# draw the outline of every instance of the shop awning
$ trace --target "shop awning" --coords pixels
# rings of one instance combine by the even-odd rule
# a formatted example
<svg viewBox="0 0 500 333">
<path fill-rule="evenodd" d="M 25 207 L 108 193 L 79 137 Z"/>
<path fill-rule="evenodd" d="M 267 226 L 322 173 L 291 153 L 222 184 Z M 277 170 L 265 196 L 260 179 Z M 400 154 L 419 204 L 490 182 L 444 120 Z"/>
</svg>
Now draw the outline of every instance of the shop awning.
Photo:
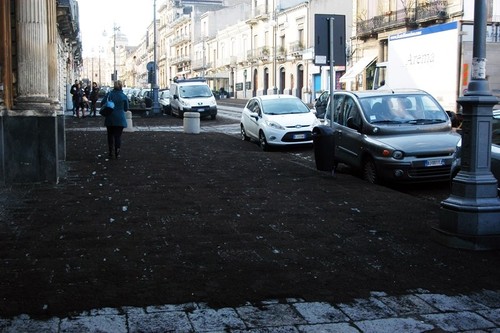
<svg viewBox="0 0 500 333">
<path fill-rule="evenodd" d="M 345 74 L 340 78 L 340 82 L 344 82 L 351 81 L 355 80 L 357 75 L 359 74 L 376 60 L 377 56 L 375 52 L 371 53 L 369 53 L 357 61 L 353 66 L 349 68 Z"/>
</svg>

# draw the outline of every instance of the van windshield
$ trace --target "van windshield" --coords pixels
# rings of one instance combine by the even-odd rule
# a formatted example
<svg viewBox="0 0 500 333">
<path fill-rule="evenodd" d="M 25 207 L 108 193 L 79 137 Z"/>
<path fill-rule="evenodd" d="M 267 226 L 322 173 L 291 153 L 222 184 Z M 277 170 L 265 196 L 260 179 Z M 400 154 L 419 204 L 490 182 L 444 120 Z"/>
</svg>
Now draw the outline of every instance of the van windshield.
<svg viewBox="0 0 500 333">
<path fill-rule="evenodd" d="M 179 87 L 179 97 L 186 98 L 194 98 L 207 97 L 211 97 L 212 93 L 210 89 L 207 85 L 185 85 L 187 86 L 183 86 Z"/>
</svg>

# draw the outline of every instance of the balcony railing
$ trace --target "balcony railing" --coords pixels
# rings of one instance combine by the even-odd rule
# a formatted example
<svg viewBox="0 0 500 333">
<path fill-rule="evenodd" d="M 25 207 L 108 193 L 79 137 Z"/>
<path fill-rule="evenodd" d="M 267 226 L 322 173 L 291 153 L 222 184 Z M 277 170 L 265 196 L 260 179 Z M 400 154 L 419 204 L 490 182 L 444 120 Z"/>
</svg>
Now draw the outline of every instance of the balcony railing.
<svg viewBox="0 0 500 333">
<path fill-rule="evenodd" d="M 180 57 L 176 57 L 170 58 L 170 63 L 174 65 L 176 65 L 184 63 L 189 63 L 191 62 L 191 58 L 188 56 L 178 56 Z"/>
<path fill-rule="evenodd" d="M 416 7 L 387 12 L 382 15 L 375 16 L 367 20 L 357 21 L 357 35 L 360 36 L 369 35 L 387 30 L 393 28 L 405 26 L 409 28 L 416 28 L 420 24 L 429 21 L 444 20 L 447 16 L 446 8 L 447 6 L 447 1 L 443 0 L 437 0 L 433 1 L 427 1 L 426 3 L 418 4 Z"/>
<path fill-rule="evenodd" d="M 203 70 L 207 70 L 212 68 L 212 64 L 210 62 L 204 61 L 202 59 L 198 59 L 196 60 L 192 60 L 191 65 L 192 70 L 196 71 Z"/>
<path fill-rule="evenodd" d="M 293 56 L 293 54 L 301 53 L 304 49 L 304 45 L 302 41 L 294 41 L 289 44 L 289 48 L 290 52 Z"/>
<path fill-rule="evenodd" d="M 183 34 L 181 35 L 175 36 L 171 41 L 171 46 L 175 46 L 182 43 L 187 42 L 188 42 L 192 39 L 191 38 L 189 34 Z"/>
</svg>

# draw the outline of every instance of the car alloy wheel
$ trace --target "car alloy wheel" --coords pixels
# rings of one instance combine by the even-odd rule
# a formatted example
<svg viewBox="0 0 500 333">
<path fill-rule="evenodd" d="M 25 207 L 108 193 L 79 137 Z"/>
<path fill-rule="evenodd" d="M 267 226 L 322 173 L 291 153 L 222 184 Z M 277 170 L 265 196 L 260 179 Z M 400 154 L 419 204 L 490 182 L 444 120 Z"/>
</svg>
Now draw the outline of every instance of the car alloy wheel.
<svg viewBox="0 0 500 333">
<path fill-rule="evenodd" d="M 378 184 L 379 183 L 379 179 L 374 161 L 370 158 L 367 158 L 364 163 L 363 166 L 363 179 L 364 179 L 370 183 L 374 184 Z"/>
<path fill-rule="evenodd" d="M 266 139 L 264 132 L 260 131 L 259 134 L 259 142 L 260 146 L 263 151 L 269 151 L 269 146 Z"/>
<path fill-rule="evenodd" d="M 250 139 L 249 135 L 248 137 L 247 135 L 244 127 L 242 123 L 240 127 L 241 139 L 244 141 L 249 141 Z"/>
</svg>

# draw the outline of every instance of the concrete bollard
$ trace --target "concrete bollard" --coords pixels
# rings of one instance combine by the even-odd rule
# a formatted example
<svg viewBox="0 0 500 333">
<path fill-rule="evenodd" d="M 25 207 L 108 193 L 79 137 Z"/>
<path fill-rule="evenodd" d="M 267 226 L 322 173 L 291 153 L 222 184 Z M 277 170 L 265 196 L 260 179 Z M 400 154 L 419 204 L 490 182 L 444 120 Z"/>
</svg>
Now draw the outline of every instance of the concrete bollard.
<svg viewBox="0 0 500 333">
<path fill-rule="evenodd" d="M 133 132 L 135 131 L 133 127 L 132 116 L 132 112 L 130 111 L 126 111 L 125 116 L 126 114 L 126 118 L 127 126 L 128 127 L 124 128 L 124 131 L 129 132 Z"/>
<path fill-rule="evenodd" d="M 200 132 L 200 114 L 197 112 L 186 112 L 183 114 L 183 118 L 184 132 L 186 133 L 195 134 L 199 134 Z"/>
</svg>

